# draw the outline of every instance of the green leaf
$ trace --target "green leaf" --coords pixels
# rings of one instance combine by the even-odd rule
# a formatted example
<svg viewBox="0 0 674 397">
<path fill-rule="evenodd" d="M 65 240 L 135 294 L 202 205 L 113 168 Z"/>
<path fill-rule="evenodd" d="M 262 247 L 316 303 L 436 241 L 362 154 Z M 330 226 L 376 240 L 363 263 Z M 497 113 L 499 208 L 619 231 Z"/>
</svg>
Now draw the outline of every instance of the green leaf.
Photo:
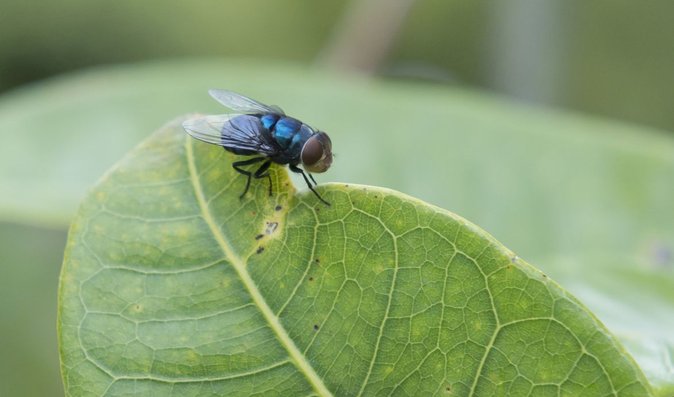
<svg viewBox="0 0 674 397">
<path fill-rule="evenodd" d="M 560 287 L 471 223 L 453 214 L 391 190 L 340 184 L 323 185 L 319 190 L 333 205 L 326 208 L 309 192 L 296 193 L 283 167 L 271 168 L 275 195 L 268 198 L 266 185 L 256 180 L 248 197 L 238 200 L 244 181 L 230 167 L 233 156 L 219 148 L 189 139 L 175 122 L 140 145 L 101 180 L 84 201 L 70 230 L 59 292 L 59 337 L 66 394 L 223 395 L 274 393 L 282 395 L 431 394 L 466 395 L 648 395 L 650 388 L 638 367 L 596 318 Z"/>
<path fill-rule="evenodd" d="M 591 266 L 582 266 L 571 260 L 562 260 L 558 263 L 550 263 L 555 269 L 555 279 L 568 288 L 595 313 L 601 314 L 600 319 L 632 354 L 637 358 L 641 369 L 647 376 L 652 385 L 660 385 L 657 395 L 668 396 L 674 395 L 674 387 L 671 382 L 674 351 L 671 346 L 672 329 L 674 329 L 674 319 L 672 315 L 674 296 L 671 280 L 662 276 L 662 269 L 652 268 L 642 263 L 637 266 L 618 257 L 596 257 L 587 259 Z"/>
</svg>

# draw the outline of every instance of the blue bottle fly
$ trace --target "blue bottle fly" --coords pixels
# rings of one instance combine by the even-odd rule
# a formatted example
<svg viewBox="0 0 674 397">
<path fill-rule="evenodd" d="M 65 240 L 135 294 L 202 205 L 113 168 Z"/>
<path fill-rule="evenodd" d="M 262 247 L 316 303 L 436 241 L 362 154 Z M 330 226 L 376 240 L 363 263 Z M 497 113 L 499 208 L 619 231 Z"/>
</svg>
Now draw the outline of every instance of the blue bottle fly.
<svg viewBox="0 0 674 397">
<path fill-rule="evenodd" d="M 331 140 L 325 132 L 321 132 L 294 118 L 285 115 L 282 109 L 277 106 L 266 105 L 244 96 L 230 91 L 213 89 L 208 92 L 213 98 L 236 113 L 219 115 L 212 115 L 190 119 L 183 122 L 183 127 L 190 136 L 202 141 L 221 146 L 228 151 L 241 155 L 254 155 L 255 157 L 234 162 L 232 166 L 236 171 L 248 178 L 241 198 L 249 191 L 251 178 L 261 179 L 266 177 L 269 182 L 269 195 L 272 196 L 272 182 L 268 170 L 272 163 L 287 165 L 291 171 L 302 175 L 310 190 L 326 205 L 331 205 L 319 195 L 314 188 L 316 183 L 311 173 L 321 173 L 326 171 L 332 163 Z M 261 163 L 255 171 L 245 169 L 246 166 Z"/>
</svg>

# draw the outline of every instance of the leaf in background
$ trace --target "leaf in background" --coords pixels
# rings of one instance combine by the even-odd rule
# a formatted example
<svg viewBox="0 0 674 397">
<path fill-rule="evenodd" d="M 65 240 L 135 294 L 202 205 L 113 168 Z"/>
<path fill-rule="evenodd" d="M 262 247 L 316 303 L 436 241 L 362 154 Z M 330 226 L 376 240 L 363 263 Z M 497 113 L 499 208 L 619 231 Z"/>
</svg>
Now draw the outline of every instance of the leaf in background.
<svg viewBox="0 0 674 397">
<path fill-rule="evenodd" d="M 48 230 L 22 225 L 0 222 L 0 320 L 0 337 L 3 341 L 0 345 L 0 396 L 56 396 L 63 395 L 55 336 L 57 281 L 67 232 L 61 230 Z"/>
<path fill-rule="evenodd" d="M 218 147 L 199 143 L 187 137 L 175 122 L 145 141 L 103 178 L 84 201 L 70 231 L 60 286 L 59 332 L 64 380 L 68 394 L 245 395 L 272 391 L 281 395 L 428 394 L 522 395 L 546 393 L 576 395 L 646 395 L 649 387 L 637 366 L 597 320 L 562 289 L 475 226 L 446 211 L 386 189 L 335 184 L 320 189 L 333 206 L 325 207 L 310 193 L 295 194 L 285 171 L 275 166 L 272 173 L 277 195 L 268 198 L 265 184 L 255 181 L 253 193 L 241 202 L 238 197 L 245 181 L 229 167 L 233 157 Z"/>
</svg>

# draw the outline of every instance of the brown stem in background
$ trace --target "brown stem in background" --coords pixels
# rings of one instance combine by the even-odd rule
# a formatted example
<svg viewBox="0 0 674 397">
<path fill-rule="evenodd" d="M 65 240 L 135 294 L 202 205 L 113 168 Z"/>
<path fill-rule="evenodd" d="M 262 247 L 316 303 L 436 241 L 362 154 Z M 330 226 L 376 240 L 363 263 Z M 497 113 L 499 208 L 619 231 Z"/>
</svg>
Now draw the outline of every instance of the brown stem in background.
<svg viewBox="0 0 674 397">
<path fill-rule="evenodd" d="M 368 74 L 376 72 L 388 54 L 393 43 L 409 11 L 415 0 L 353 0 L 346 9 L 343 17 L 336 27 L 323 52 L 318 58 L 318 62 L 328 67 L 345 71 L 356 71 Z"/>
</svg>

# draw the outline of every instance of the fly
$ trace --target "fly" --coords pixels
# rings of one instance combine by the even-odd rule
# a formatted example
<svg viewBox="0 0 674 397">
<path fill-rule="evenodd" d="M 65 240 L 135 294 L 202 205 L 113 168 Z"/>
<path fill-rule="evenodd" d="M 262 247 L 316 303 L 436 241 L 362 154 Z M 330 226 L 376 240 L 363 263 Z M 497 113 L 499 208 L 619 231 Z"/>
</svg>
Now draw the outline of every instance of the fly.
<svg viewBox="0 0 674 397">
<path fill-rule="evenodd" d="M 294 118 L 285 115 L 284 111 L 276 105 L 269 106 L 237 93 L 225 90 L 211 89 L 208 93 L 223 105 L 237 113 L 205 116 L 184 121 L 183 126 L 189 135 L 201 141 L 221 146 L 226 150 L 239 155 L 254 155 L 254 157 L 232 163 L 232 167 L 239 173 L 247 177 L 246 186 L 240 197 L 243 198 L 249 189 L 252 178 L 258 179 L 267 178 L 269 182 L 269 195 L 272 196 L 272 182 L 268 170 L 272 163 L 287 165 L 291 171 L 302 175 L 307 185 L 321 202 L 331 205 L 319 195 L 314 188 L 316 182 L 311 173 L 321 173 L 326 171 L 332 163 L 331 140 L 327 134 L 313 128 Z M 244 166 L 261 163 L 255 171 L 245 170 Z"/>
</svg>

